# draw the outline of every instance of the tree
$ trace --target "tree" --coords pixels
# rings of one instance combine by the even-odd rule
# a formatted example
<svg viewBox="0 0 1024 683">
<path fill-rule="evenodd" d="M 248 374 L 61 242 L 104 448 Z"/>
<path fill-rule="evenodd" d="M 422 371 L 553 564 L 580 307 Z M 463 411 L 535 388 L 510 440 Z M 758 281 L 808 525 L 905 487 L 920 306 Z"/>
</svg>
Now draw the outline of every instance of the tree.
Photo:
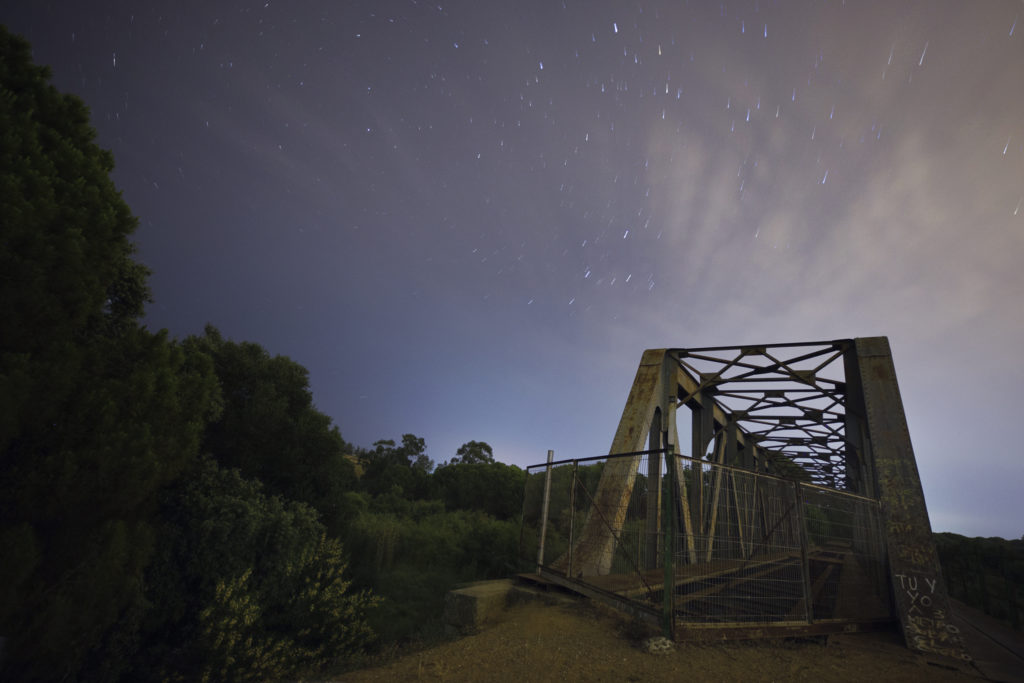
<svg viewBox="0 0 1024 683">
<path fill-rule="evenodd" d="M 476 510 L 484 512 L 500 520 L 518 519 L 522 513 L 526 473 L 517 467 L 499 462 L 468 464 L 450 464 L 438 468 L 432 478 L 435 495 L 443 500 L 448 510 Z"/>
<path fill-rule="evenodd" d="M 329 417 L 314 408 L 307 369 L 285 356 L 272 356 L 260 344 L 228 342 L 213 326 L 207 326 L 202 337 L 189 337 L 185 344 L 210 356 L 221 388 L 223 407 L 220 417 L 207 425 L 203 440 L 203 450 L 212 454 L 223 467 L 240 469 L 244 477 L 261 481 L 270 492 L 307 503 L 319 511 L 331 534 L 338 534 L 349 515 L 343 494 L 355 486 L 354 465 L 343 456 L 354 448 L 345 442 Z"/>
<path fill-rule="evenodd" d="M 429 475 L 435 464 L 426 453 L 425 440 L 412 434 L 403 434 L 401 446 L 396 446 L 393 440 L 380 440 L 375 442 L 373 450 L 366 455 L 366 466 L 362 481 L 363 487 L 372 494 L 392 493 L 411 499 L 426 497 L 429 487 Z"/>
<path fill-rule="evenodd" d="M 455 456 L 450 462 L 450 464 L 477 464 L 481 463 L 485 464 L 494 463 L 493 451 L 491 446 L 485 442 L 470 441 L 459 447 Z"/>
<path fill-rule="evenodd" d="M 389 464 L 407 467 L 428 473 L 433 469 L 434 463 L 425 452 L 426 448 L 425 440 L 412 434 L 403 434 L 402 439 L 402 445 L 397 447 L 393 440 L 380 440 L 374 443 L 373 456 L 382 459 Z"/>
<path fill-rule="evenodd" d="M 143 575 L 155 547 L 153 500 L 160 489 L 175 480 L 196 457 L 203 424 L 218 411 L 217 385 L 208 359 L 137 325 L 148 295 L 145 268 L 132 260 L 130 237 L 137 223 L 108 176 L 113 166 L 112 155 L 96 146 L 86 107 L 75 97 L 60 94 L 49 83 L 49 70 L 31 64 L 29 45 L 0 27 L 0 288 L 0 538 L 0 632 L 11 639 L 0 677 L 19 679 L 114 679 L 133 649 L 146 608 Z"/>
<path fill-rule="evenodd" d="M 3 240 L 0 244 L 0 309 L 4 316 L 4 334 L 0 342 L 0 354 L 27 357 L 37 365 L 60 359 L 68 343 L 98 332 L 119 332 L 133 326 L 149 296 L 146 268 L 132 260 L 134 248 L 128 238 L 138 224 L 108 176 L 114 165 L 111 154 L 95 145 L 86 107 L 77 97 L 61 94 L 49 84 L 50 70 L 31 64 L 29 44 L 0 26 L 0 194 L 3 198 Z M 12 414 L 23 419 L 25 411 Z"/>
</svg>

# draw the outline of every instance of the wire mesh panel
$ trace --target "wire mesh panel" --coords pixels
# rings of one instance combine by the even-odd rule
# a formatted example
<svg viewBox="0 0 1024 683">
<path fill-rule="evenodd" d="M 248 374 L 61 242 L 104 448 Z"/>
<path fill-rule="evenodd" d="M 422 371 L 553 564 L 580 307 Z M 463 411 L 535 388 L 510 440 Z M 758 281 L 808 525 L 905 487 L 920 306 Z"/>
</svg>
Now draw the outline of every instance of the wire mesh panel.
<svg viewBox="0 0 1024 683">
<path fill-rule="evenodd" d="M 536 561 L 541 565 L 548 566 L 567 551 L 571 536 L 571 520 L 562 514 L 570 508 L 570 501 L 574 463 L 568 462 L 551 465 L 536 465 L 528 468 L 524 495 L 524 510 L 521 537 L 521 554 L 525 560 Z M 547 491 L 547 506 L 544 498 Z"/>
<path fill-rule="evenodd" d="M 749 470 L 657 451 L 647 452 L 559 462 L 528 467 L 523 518 L 523 554 L 546 573 L 648 610 L 657 610 L 681 626 L 780 624 L 887 619 L 891 611 L 887 590 L 885 549 L 880 531 L 878 501 Z"/>
<path fill-rule="evenodd" d="M 798 507 L 792 485 L 780 479 L 675 455 L 679 483 L 678 507 L 681 520 L 676 545 L 674 594 L 673 599 L 675 619 L 679 622 L 713 622 L 742 623 L 779 621 L 805 617 Z"/>
<path fill-rule="evenodd" d="M 645 452 L 610 458 L 594 458 L 554 463 L 550 468 L 550 486 L 543 550 L 540 549 L 540 520 L 544 510 L 543 493 L 549 469 L 546 464 L 527 468 L 527 482 L 524 500 L 524 556 L 540 553 L 539 565 L 573 579 L 584 581 L 602 590 L 647 603 L 652 602 L 655 591 L 661 589 L 663 557 L 659 549 L 661 496 L 664 467 L 661 452 Z"/>
<path fill-rule="evenodd" d="M 881 536 L 879 504 L 875 501 L 841 492 L 801 484 L 802 512 L 808 544 L 807 552 L 814 620 L 885 618 L 891 611 L 886 574 L 885 546 Z"/>
</svg>

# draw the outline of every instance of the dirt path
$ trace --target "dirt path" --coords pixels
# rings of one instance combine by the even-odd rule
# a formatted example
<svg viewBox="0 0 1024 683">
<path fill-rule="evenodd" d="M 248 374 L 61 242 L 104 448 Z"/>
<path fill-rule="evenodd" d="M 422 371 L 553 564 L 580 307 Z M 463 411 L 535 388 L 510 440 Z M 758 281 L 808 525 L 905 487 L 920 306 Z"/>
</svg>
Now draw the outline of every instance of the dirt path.
<svg viewBox="0 0 1024 683">
<path fill-rule="evenodd" d="M 825 646 L 815 642 L 770 641 L 716 645 L 681 645 L 670 655 L 656 656 L 642 652 L 637 643 L 646 635 L 614 613 L 585 603 L 562 606 L 531 604 L 508 609 L 503 620 L 480 633 L 401 658 L 384 666 L 352 672 L 336 681 L 558 681 L 676 681 L 680 680 L 721 681 L 979 681 L 978 674 L 941 667 L 907 650 L 896 633 L 831 636 Z"/>
</svg>

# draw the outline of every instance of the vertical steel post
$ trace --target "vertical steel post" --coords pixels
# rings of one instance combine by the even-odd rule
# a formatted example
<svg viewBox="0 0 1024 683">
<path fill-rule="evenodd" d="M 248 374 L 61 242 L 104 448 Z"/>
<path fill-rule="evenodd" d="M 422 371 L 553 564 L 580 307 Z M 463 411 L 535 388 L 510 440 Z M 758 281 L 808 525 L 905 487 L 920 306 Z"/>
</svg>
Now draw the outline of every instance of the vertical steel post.
<svg viewBox="0 0 1024 683">
<path fill-rule="evenodd" d="M 566 572 L 567 576 L 571 578 L 573 574 L 573 555 L 575 528 L 575 504 L 578 468 L 578 461 L 573 460 L 572 481 L 570 491 L 570 521 L 567 571 Z"/>
<path fill-rule="evenodd" d="M 664 574 L 663 599 L 663 631 L 666 638 L 674 641 L 674 627 L 675 623 L 674 614 L 674 556 L 676 533 L 676 465 L 675 456 L 669 449 L 664 452 L 666 465 L 665 490 L 662 497 L 664 509 L 662 516 L 664 533 L 663 546 Z"/>
<path fill-rule="evenodd" d="M 649 451 L 647 458 L 646 478 L 647 484 L 646 503 L 646 519 L 642 539 L 644 569 L 656 569 L 658 565 L 657 560 L 659 529 L 659 516 L 661 512 L 661 498 L 662 494 L 661 469 L 662 464 L 660 451 L 664 446 L 664 442 L 662 430 L 662 415 L 660 409 L 656 409 L 652 418 L 649 436 Z"/>
<path fill-rule="evenodd" d="M 695 459 L 690 465 L 694 475 L 693 480 L 692 496 L 690 498 L 692 522 L 695 528 L 695 543 L 699 545 L 705 533 L 703 522 L 703 466 L 705 451 L 707 444 L 704 435 L 705 428 L 704 409 L 702 405 L 696 404 L 691 409 L 691 457 Z"/>
<path fill-rule="evenodd" d="M 544 558 L 544 551 L 548 519 L 551 477 L 553 457 L 553 450 L 547 450 L 547 463 L 545 481 L 544 495 L 542 505 L 541 524 L 537 563 L 537 573 L 540 574 Z"/>
</svg>

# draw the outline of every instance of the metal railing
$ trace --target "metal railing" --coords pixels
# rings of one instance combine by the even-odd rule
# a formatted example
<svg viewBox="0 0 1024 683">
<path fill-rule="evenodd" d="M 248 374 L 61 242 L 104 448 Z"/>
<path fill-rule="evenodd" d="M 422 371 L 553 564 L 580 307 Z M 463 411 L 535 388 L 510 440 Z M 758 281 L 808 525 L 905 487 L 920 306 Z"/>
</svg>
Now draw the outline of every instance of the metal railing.
<svg viewBox="0 0 1024 683">
<path fill-rule="evenodd" d="M 892 619 L 878 501 L 845 492 L 661 451 L 647 451 L 594 458 L 566 460 L 527 467 L 522 536 L 524 556 L 536 561 L 539 574 L 658 622 L 671 634 L 714 627 L 740 629 L 769 625 L 781 626 L 866 623 Z"/>
</svg>

